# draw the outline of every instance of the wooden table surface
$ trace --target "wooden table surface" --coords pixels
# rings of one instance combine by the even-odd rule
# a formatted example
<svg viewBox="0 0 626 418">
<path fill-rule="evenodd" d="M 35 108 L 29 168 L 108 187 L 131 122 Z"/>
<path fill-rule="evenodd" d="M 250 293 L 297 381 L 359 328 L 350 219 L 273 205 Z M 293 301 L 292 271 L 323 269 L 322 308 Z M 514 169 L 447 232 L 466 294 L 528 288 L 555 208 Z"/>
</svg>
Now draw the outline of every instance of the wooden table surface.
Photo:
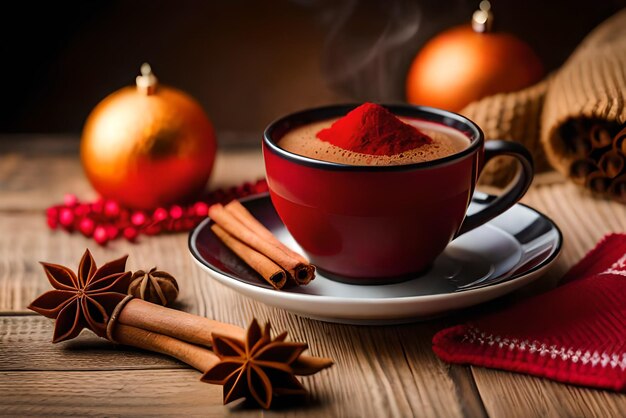
<svg viewBox="0 0 626 418">
<path fill-rule="evenodd" d="M 210 279 L 193 263 L 187 249 L 187 233 L 146 238 L 134 245 L 119 239 L 102 248 L 80 235 L 48 230 L 43 212 L 47 206 L 60 202 L 67 191 L 86 199 L 95 197 L 81 171 L 76 140 L 16 136 L 0 142 L 0 342 L 0 414 L 19 416 L 38 415 L 190 415 L 217 416 L 226 414 L 338 416 L 519 417 L 569 416 L 617 417 L 626 415 L 626 395 L 566 385 L 538 378 L 478 367 L 452 366 L 437 360 L 431 349 L 431 336 L 442 327 L 457 323 L 478 312 L 506 304 L 515 299 L 553 286 L 557 277 L 580 258 L 607 232 L 626 231 L 626 207 L 592 197 L 554 175 L 541 176 L 523 201 L 548 215 L 561 227 L 565 240 L 562 256 L 549 274 L 530 286 L 490 304 L 438 320 L 407 325 L 376 327 L 338 325 L 306 319 L 262 304 L 242 296 Z M 337 365 L 312 377 L 301 379 L 313 395 L 306 403 L 282 406 L 278 411 L 265 412 L 243 405 L 221 406 L 221 387 L 199 382 L 200 373 L 171 358 L 114 345 L 85 331 L 77 340 L 51 345 L 52 322 L 25 309 L 29 302 L 50 287 L 37 261 L 43 260 L 75 267 L 86 246 L 92 249 L 98 263 L 129 253 L 129 269 L 147 268 L 156 265 L 174 274 L 182 288 L 177 308 L 200 315 L 245 326 L 253 316 L 262 321 L 271 320 L 275 330 L 288 330 L 292 338 L 309 342 L 311 354 L 333 357 Z M 260 150 L 226 151 L 219 155 L 211 187 L 227 186 L 264 176 Z"/>
</svg>

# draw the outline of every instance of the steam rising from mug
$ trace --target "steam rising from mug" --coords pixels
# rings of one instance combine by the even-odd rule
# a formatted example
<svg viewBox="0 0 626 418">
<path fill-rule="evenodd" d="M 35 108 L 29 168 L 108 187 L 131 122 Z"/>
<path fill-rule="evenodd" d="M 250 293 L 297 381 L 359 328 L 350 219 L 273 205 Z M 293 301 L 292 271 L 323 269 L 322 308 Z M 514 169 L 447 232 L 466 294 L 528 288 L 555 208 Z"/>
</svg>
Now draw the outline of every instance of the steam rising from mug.
<svg viewBox="0 0 626 418">
<path fill-rule="evenodd" d="M 294 0 L 298 3 L 308 6 L 319 6 L 321 21 L 329 27 L 321 59 L 321 71 L 331 87 L 354 98 L 376 101 L 392 101 L 398 99 L 398 74 L 405 71 L 406 57 L 401 52 L 417 33 L 422 15 L 417 2 L 409 0 L 366 1 L 352 0 L 339 2 L 318 0 Z M 377 8 L 373 14 L 371 8 Z"/>
</svg>

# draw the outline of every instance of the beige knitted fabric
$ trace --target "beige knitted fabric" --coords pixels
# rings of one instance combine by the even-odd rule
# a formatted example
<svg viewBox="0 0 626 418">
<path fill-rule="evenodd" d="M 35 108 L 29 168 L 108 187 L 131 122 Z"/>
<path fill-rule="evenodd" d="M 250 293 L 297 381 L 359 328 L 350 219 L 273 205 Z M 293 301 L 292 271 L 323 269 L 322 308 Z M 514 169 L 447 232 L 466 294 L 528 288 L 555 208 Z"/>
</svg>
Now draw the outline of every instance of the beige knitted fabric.
<svg viewBox="0 0 626 418">
<path fill-rule="evenodd" d="M 623 142 L 618 135 L 626 120 L 626 8 L 610 18 L 590 33 L 562 67 L 550 77 L 537 85 L 518 92 L 493 96 L 471 104 L 460 112 L 479 124 L 485 132 L 488 139 L 505 139 L 518 141 L 527 146 L 535 158 L 537 171 L 546 170 L 550 165 L 567 176 L 575 175 L 573 168 L 579 168 L 582 160 L 588 161 L 591 168 L 584 172 L 585 179 L 576 178 L 580 183 L 597 191 L 609 193 L 612 188 L 613 197 L 619 197 L 623 186 L 612 180 L 624 176 L 624 172 L 616 172 L 615 166 L 624 155 L 619 149 Z M 515 168 L 509 161 L 499 161 L 486 169 L 482 181 L 492 184 L 501 185 L 513 176 Z M 594 178 L 608 174 L 600 166 L 603 155 L 610 151 L 612 164 L 610 173 L 613 177 L 590 183 L 588 176 L 594 168 L 601 172 L 594 174 Z M 612 144 L 592 145 L 593 135 L 613 137 Z"/>
<path fill-rule="evenodd" d="M 611 192 L 613 180 L 623 174 L 624 154 L 618 142 L 626 119 L 626 9 L 611 18 L 591 33 L 559 71 L 550 86 L 546 95 L 541 123 L 541 139 L 549 160 L 553 167 L 597 192 Z M 588 167 L 581 171 L 580 167 L 583 161 L 588 161 Z M 614 190 L 616 198 L 620 198 L 621 192 Z M 614 159 L 607 167 L 606 158 Z M 621 169 L 616 168 L 621 158 Z M 602 142 L 602 137 L 606 137 L 606 141 Z"/>
<path fill-rule="evenodd" d="M 544 100 L 548 85 L 548 81 L 542 81 L 536 85 L 518 92 L 494 95 L 473 103 L 464 108 L 461 113 L 477 123 L 481 128 L 488 140 L 493 139 L 513 140 L 524 144 L 531 152 L 534 158 L 536 171 L 547 171 L 550 167 L 546 160 L 542 145 L 539 139 L 540 133 L 540 119 Z M 497 158 L 485 167 L 480 179 L 480 183 L 500 186 L 506 185 L 514 176 L 516 168 L 513 159 L 508 158 Z"/>
</svg>

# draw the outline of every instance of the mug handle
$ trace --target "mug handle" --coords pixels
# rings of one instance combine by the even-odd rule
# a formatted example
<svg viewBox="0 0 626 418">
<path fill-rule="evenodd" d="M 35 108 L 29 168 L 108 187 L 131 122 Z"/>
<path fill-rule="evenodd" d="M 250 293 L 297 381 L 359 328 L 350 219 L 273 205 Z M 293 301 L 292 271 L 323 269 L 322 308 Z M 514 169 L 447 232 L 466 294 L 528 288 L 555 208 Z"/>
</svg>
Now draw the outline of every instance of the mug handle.
<svg viewBox="0 0 626 418">
<path fill-rule="evenodd" d="M 484 160 L 479 171 L 492 159 L 498 156 L 514 156 L 521 164 L 521 168 L 513 182 L 503 193 L 488 204 L 485 208 L 474 214 L 467 216 L 464 220 L 456 236 L 463 234 L 489 221 L 504 212 L 518 202 L 528 189 L 533 179 L 534 165 L 532 156 L 528 150 L 522 145 L 515 142 L 499 140 L 490 140 L 485 143 Z"/>
</svg>

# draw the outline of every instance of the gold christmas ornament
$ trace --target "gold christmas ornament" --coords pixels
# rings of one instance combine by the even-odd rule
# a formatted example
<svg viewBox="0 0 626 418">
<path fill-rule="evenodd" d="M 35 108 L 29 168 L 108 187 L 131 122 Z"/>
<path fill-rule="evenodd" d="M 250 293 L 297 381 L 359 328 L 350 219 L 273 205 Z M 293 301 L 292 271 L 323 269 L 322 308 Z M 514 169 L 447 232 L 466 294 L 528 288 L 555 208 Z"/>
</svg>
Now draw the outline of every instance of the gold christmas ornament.
<svg viewBox="0 0 626 418">
<path fill-rule="evenodd" d="M 93 187 L 105 198 L 113 199 L 126 206 L 137 209 L 152 209 L 193 198 L 203 190 L 212 171 L 216 150 L 216 142 L 213 126 L 199 104 L 187 94 L 179 90 L 159 84 L 148 64 L 143 64 L 135 86 L 123 88 L 111 94 L 98 104 L 89 116 L 85 125 L 81 141 L 81 158 L 84 169 Z"/>
<path fill-rule="evenodd" d="M 477 11 L 473 13 L 471 25 L 462 25 L 445 31 L 426 43 L 416 56 L 408 72 L 406 83 L 407 100 L 413 104 L 437 107 L 456 112 L 462 109 L 471 102 L 497 93 L 517 91 L 538 82 L 543 77 L 543 67 L 538 57 L 528 45 L 516 37 L 508 33 L 492 31 L 493 15 L 489 1 L 482 1 Z"/>
</svg>

